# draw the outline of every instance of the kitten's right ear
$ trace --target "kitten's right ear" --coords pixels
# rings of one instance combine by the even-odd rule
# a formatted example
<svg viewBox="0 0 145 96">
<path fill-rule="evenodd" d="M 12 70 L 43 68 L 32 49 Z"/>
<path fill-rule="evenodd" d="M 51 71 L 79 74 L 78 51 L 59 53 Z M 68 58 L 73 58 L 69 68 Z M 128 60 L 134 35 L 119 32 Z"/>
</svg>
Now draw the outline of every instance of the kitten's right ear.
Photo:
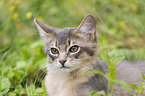
<svg viewBox="0 0 145 96">
<path fill-rule="evenodd" d="M 78 34 L 81 38 L 84 38 L 84 40 L 96 42 L 97 37 L 96 28 L 96 21 L 94 17 L 92 15 L 88 14 L 82 21 L 79 26 L 78 26 L 74 32 L 74 34 Z"/>
<path fill-rule="evenodd" d="M 55 33 L 56 28 L 55 30 L 55 28 L 51 27 L 44 23 L 36 19 L 34 19 L 34 21 L 39 31 L 41 37 L 47 37 L 45 36 L 52 38 L 53 38 L 53 37 Z"/>
</svg>

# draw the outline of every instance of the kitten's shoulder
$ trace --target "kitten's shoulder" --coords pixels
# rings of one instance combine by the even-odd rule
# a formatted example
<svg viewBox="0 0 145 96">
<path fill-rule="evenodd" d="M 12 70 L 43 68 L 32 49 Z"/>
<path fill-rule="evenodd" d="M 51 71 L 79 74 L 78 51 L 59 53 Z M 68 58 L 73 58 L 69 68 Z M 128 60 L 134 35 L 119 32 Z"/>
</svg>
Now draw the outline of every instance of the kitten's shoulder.
<svg viewBox="0 0 145 96">
<path fill-rule="evenodd" d="M 94 74 L 94 75 L 90 77 L 92 78 L 90 78 L 85 82 L 81 83 L 76 87 L 75 92 L 76 93 L 75 96 L 88 96 L 88 93 L 92 91 L 98 91 L 105 90 L 103 91 L 107 92 L 107 87 L 108 83 L 106 78 L 103 76 L 99 74 Z"/>
</svg>

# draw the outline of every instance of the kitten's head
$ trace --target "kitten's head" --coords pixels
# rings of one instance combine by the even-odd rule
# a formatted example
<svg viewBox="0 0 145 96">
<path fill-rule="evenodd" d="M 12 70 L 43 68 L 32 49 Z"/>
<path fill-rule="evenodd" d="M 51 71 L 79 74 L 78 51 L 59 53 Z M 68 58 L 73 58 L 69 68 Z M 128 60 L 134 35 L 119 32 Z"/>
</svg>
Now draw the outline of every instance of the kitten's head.
<svg viewBox="0 0 145 96">
<path fill-rule="evenodd" d="M 36 19 L 34 20 L 36 25 L 39 30 L 40 34 L 43 39 L 46 46 L 45 47 L 45 53 L 47 57 L 47 60 L 49 68 L 57 70 L 68 71 L 68 72 L 73 71 L 79 69 L 84 66 L 89 66 L 89 65 L 92 61 L 95 54 L 94 52 L 94 48 L 95 48 L 97 43 L 96 40 L 97 39 L 96 32 L 96 22 L 93 16 L 91 15 L 87 15 L 83 20 L 80 25 L 76 28 L 68 28 L 60 29 L 51 27 L 41 22 Z"/>
</svg>

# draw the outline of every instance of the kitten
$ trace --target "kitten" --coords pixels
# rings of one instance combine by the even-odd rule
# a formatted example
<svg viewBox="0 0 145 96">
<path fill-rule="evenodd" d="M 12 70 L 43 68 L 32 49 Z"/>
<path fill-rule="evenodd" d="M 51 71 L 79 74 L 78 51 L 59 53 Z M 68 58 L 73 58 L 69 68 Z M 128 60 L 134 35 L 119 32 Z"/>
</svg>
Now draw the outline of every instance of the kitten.
<svg viewBox="0 0 145 96">
<path fill-rule="evenodd" d="M 96 22 L 93 16 L 91 15 L 87 15 L 83 20 L 80 25 L 76 28 L 66 28 L 62 29 L 56 28 L 51 27 L 40 21 L 36 19 L 34 19 L 34 21 L 36 25 L 39 30 L 40 34 L 43 39 L 45 46 L 44 50 L 47 57 L 47 70 L 48 70 L 47 74 L 45 78 L 45 82 L 47 90 L 49 96 L 88 96 L 89 92 L 94 91 L 98 91 L 103 90 L 107 93 L 107 87 L 108 83 L 106 78 L 99 74 L 91 73 L 86 75 L 80 76 L 81 73 L 92 70 L 99 70 L 105 73 L 108 73 L 107 64 L 99 60 L 94 50 L 96 49 L 97 43 Z M 145 72 L 145 61 L 135 62 L 134 63 L 126 61 L 122 61 L 116 66 L 118 70 L 117 71 L 117 79 L 120 79 L 126 81 L 127 83 L 131 83 L 136 84 L 143 79 L 141 77 L 141 72 Z M 114 94 L 114 96 L 123 96 L 129 94 L 118 85 L 114 85 L 114 89 L 116 90 Z"/>
</svg>

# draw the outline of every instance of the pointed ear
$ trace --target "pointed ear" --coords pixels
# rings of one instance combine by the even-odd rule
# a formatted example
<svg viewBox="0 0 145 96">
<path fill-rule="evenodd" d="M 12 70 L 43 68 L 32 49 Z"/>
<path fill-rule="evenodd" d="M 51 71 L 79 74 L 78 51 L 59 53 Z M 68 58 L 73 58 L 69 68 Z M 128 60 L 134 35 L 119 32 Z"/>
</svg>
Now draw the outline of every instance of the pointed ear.
<svg viewBox="0 0 145 96">
<path fill-rule="evenodd" d="M 44 23 L 36 19 L 34 19 L 34 21 L 39 31 L 41 37 L 47 37 L 45 36 L 49 37 L 53 37 L 55 33 L 55 28 L 51 27 Z"/>
<path fill-rule="evenodd" d="M 95 18 L 91 15 L 87 15 L 83 20 L 80 25 L 79 25 L 75 31 L 75 33 L 84 38 L 86 39 L 84 40 L 90 41 L 88 40 L 92 41 L 96 41 L 97 36 L 96 35 L 96 23 Z"/>
</svg>

